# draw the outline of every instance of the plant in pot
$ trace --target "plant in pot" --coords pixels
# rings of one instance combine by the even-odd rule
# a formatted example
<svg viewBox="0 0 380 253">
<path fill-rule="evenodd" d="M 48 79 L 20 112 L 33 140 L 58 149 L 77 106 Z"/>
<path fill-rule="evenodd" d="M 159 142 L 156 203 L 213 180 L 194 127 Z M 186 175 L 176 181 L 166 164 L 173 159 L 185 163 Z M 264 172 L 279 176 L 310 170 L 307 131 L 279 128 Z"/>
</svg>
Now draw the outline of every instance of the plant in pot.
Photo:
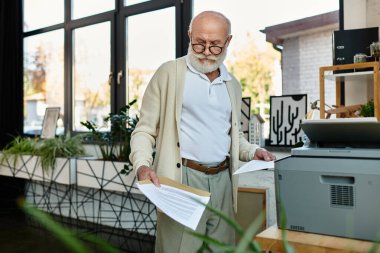
<svg viewBox="0 0 380 253">
<path fill-rule="evenodd" d="M 13 165 L 14 169 L 16 166 L 17 160 L 23 155 L 35 155 L 37 150 L 37 139 L 25 138 L 20 136 L 16 136 L 11 142 L 7 144 L 1 152 L 0 161 L 0 165 Z"/>
<path fill-rule="evenodd" d="M 375 101 L 371 100 L 369 101 L 365 104 L 364 104 L 361 106 L 359 115 L 362 117 L 374 117 L 374 102 Z"/>
<path fill-rule="evenodd" d="M 83 135 L 79 135 L 71 136 L 68 132 L 66 135 L 62 135 L 55 138 L 48 139 L 44 139 L 38 147 L 36 153 L 37 155 L 41 157 L 41 167 L 47 172 L 50 168 L 54 168 L 57 158 L 70 158 L 82 156 L 86 153 L 82 144 L 83 139 Z"/>
<path fill-rule="evenodd" d="M 36 180 L 47 181 L 53 180 L 59 183 L 68 184 L 75 183 L 75 162 L 73 161 L 74 157 L 84 155 L 84 148 L 82 144 L 83 136 L 79 135 L 71 137 L 69 133 L 55 138 L 38 140 L 19 136 L 15 137 L 13 141 L 4 148 L 0 160 L 0 166 L 3 167 L 0 172 L 0 174 Z"/>
<path fill-rule="evenodd" d="M 95 187 L 104 189 L 125 191 L 125 184 L 131 185 L 135 177 L 131 174 L 132 168 L 129 158 L 129 155 L 131 151 L 130 144 L 131 135 L 139 119 L 138 116 L 130 116 L 129 111 L 131 107 L 137 100 L 135 99 L 123 107 L 116 113 L 111 113 L 106 117 L 104 119 L 104 126 L 99 126 L 92 121 L 81 122 L 81 124 L 87 128 L 89 132 L 85 139 L 90 143 L 94 144 L 99 147 L 101 155 L 101 164 L 95 160 L 87 160 L 79 161 L 78 169 L 80 169 L 79 174 L 78 181 L 82 186 L 91 187 Z M 89 178 L 81 180 L 86 176 L 97 179 L 95 181 Z M 110 131 L 104 131 L 106 125 L 110 127 Z M 121 179 L 120 174 L 127 176 L 130 179 L 122 178 Z"/>
</svg>

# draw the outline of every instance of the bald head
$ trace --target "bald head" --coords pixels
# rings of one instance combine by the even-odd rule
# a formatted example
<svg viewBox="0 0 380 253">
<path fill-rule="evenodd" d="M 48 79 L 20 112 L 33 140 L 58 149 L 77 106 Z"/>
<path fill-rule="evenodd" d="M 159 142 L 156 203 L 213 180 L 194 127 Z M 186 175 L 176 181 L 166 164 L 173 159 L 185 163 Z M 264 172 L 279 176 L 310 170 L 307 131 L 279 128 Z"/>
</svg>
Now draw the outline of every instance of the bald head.
<svg viewBox="0 0 380 253">
<path fill-rule="evenodd" d="M 189 33 L 193 32 L 195 30 L 196 32 L 199 28 L 203 29 L 208 27 L 210 29 L 216 29 L 220 31 L 218 32 L 224 32 L 226 36 L 231 34 L 231 25 L 230 20 L 221 13 L 214 11 L 204 11 L 199 14 L 192 19 L 189 28 Z"/>
<path fill-rule="evenodd" d="M 214 11 L 205 11 L 194 17 L 191 22 L 188 33 L 189 39 L 190 39 L 188 53 L 192 66 L 198 71 L 207 75 L 219 75 L 218 68 L 223 62 L 226 56 L 228 47 L 232 37 L 232 35 L 230 35 L 231 29 L 230 21 L 222 14 Z"/>
</svg>

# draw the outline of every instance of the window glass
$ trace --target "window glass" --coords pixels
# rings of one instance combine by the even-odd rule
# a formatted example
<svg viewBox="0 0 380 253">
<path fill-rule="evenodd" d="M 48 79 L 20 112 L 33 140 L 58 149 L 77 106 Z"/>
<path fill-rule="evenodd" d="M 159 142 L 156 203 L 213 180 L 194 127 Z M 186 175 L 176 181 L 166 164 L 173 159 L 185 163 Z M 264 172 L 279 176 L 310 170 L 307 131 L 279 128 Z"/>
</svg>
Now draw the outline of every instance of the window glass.
<svg viewBox="0 0 380 253">
<path fill-rule="evenodd" d="M 149 1 L 150 0 L 124 0 L 124 5 L 127 6 L 136 4 Z"/>
<path fill-rule="evenodd" d="M 110 21 L 74 30 L 74 40 L 73 71 L 73 90 L 74 94 L 73 109 L 74 116 L 73 121 L 73 131 L 87 130 L 79 122 L 89 120 L 99 125 L 103 125 L 103 118 L 109 114 L 110 110 L 110 86 L 108 83 L 108 79 L 110 72 L 111 53 L 110 36 Z"/>
<path fill-rule="evenodd" d="M 113 0 L 90 0 L 92 1 L 86 0 L 73 0 L 72 3 L 72 18 L 75 19 L 81 18 L 109 11 L 115 9 L 115 1 Z"/>
<path fill-rule="evenodd" d="M 126 19 L 127 25 L 127 53 L 126 62 L 128 77 L 128 91 L 127 98 L 130 101 L 137 98 L 138 102 L 135 109 L 140 105 L 142 96 L 149 81 L 154 73 L 160 65 L 166 61 L 174 59 L 176 50 L 175 43 L 175 8 L 173 7 L 150 12 L 129 17 Z"/>
<path fill-rule="evenodd" d="M 24 0 L 23 5 L 24 3 L 24 32 L 34 30 L 40 28 L 62 23 L 64 22 L 64 0 Z"/>
<path fill-rule="evenodd" d="M 24 133 L 34 135 L 39 135 L 42 128 L 42 123 L 46 107 L 60 107 L 60 119 L 58 120 L 57 133 L 61 135 L 64 131 L 62 122 L 64 111 L 64 52 L 63 47 L 64 39 L 64 31 L 62 29 L 24 38 Z"/>
</svg>

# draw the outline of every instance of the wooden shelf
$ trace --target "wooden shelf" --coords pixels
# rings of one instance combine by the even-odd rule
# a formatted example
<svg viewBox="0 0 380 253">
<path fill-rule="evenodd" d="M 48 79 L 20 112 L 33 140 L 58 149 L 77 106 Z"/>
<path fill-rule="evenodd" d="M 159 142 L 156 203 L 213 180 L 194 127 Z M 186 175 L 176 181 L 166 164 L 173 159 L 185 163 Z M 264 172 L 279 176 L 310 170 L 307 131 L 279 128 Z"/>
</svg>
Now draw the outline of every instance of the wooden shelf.
<svg viewBox="0 0 380 253">
<path fill-rule="evenodd" d="M 345 77 L 356 76 L 364 76 L 366 75 L 371 76 L 373 75 L 373 71 L 361 71 L 359 72 L 353 72 L 345 73 L 329 74 L 325 74 L 325 78 L 330 80 L 334 80 L 335 82 L 335 78 Z"/>
<path fill-rule="evenodd" d="M 374 98 L 375 116 L 379 122 L 380 120 L 380 110 L 379 106 L 380 100 L 379 67 L 379 62 L 367 62 L 363 63 L 359 63 L 339 65 L 329 66 L 320 67 L 320 104 L 323 105 L 325 104 L 325 79 L 330 77 L 336 80 L 336 105 L 341 105 L 341 101 L 340 92 L 341 91 L 340 84 L 340 77 L 353 76 L 373 75 L 373 80 Z M 326 72 L 340 71 L 340 70 L 351 70 L 352 72 L 347 73 L 329 74 L 324 73 Z M 325 120 L 325 110 L 324 106 L 320 106 L 320 118 Z M 355 71 L 363 69 L 371 68 L 373 69 L 370 71 Z"/>
</svg>

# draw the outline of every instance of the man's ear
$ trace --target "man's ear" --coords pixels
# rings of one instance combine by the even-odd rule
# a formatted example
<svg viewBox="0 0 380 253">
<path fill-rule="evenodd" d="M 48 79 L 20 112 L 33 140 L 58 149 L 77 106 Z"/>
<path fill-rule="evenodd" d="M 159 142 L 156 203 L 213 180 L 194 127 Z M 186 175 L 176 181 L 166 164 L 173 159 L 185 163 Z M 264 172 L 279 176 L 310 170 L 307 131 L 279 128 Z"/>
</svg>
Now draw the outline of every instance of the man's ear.
<svg viewBox="0 0 380 253">
<path fill-rule="evenodd" d="M 232 38 L 232 34 L 231 36 L 230 34 L 227 40 L 226 46 L 228 47 Z"/>
</svg>

